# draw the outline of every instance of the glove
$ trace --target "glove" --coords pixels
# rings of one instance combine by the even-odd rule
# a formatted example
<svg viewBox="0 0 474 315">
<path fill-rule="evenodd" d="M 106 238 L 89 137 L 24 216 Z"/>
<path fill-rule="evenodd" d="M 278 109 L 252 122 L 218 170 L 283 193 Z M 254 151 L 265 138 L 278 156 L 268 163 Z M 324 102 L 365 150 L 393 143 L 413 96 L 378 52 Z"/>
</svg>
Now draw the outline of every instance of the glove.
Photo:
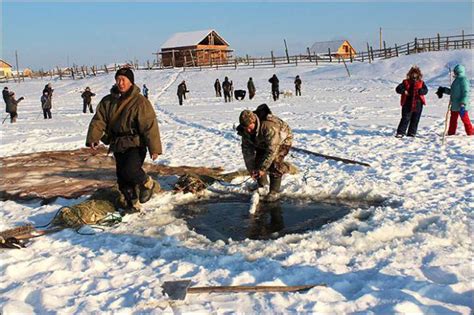
<svg viewBox="0 0 474 315">
<path fill-rule="evenodd" d="M 444 87 L 442 87 L 440 86 L 437 91 L 436 94 L 437 95 L 439 99 L 441 99 L 444 93 Z"/>
<path fill-rule="evenodd" d="M 461 118 L 465 118 L 464 117 L 467 112 L 465 109 L 465 106 L 463 105 L 462 104 L 459 111 Z"/>
</svg>

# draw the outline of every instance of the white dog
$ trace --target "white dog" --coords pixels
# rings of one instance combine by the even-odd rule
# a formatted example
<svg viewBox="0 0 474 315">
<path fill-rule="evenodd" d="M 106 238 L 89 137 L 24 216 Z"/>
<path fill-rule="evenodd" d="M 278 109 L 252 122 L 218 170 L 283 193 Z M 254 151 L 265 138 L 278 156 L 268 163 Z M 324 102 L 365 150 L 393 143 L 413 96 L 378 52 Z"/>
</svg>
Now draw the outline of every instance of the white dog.
<svg viewBox="0 0 474 315">
<path fill-rule="evenodd" d="M 290 90 L 284 90 L 282 94 L 283 94 L 284 98 L 291 97 L 293 96 L 293 92 Z"/>
</svg>

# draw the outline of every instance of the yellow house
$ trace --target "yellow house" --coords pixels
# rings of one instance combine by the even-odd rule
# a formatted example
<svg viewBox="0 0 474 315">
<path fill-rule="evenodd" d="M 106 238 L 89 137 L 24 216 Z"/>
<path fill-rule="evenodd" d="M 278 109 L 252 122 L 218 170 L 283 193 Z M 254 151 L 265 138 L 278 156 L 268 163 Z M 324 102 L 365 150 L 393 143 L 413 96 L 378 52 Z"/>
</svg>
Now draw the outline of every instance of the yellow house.
<svg viewBox="0 0 474 315">
<path fill-rule="evenodd" d="M 350 56 L 355 57 L 357 53 L 350 43 L 346 40 L 335 40 L 337 41 L 315 42 L 310 49 L 311 54 L 315 54 L 321 56 L 328 56 L 330 51 L 332 56 L 338 58 L 350 58 Z"/>
<path fill-rule="evenodd" d="M 6 62 L 0 59 L 0 77 L 12 77 L 12 66 Z"/>
</svg>

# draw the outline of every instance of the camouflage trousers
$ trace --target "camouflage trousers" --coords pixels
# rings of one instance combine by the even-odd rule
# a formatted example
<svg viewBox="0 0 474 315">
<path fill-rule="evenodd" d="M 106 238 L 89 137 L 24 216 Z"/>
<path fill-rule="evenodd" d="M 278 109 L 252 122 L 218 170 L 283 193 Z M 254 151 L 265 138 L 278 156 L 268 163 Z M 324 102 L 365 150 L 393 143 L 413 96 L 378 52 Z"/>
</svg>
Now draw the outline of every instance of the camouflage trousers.
<svg viewBox="0 0 474 315">
<path fill-rule="evenodd" d="M 288 163 L 284 162 L 284 160 L 288 153 L 291 147 L 290 145 L 281 145 L 275 158 L 269 168 L 267 172 L 268 172 L 270 176 L 279 177 L 283 176 L 285 173 L 289 173 L 290 167 Z M 262 150 L 257 150 L 256 155 L 256 165 L 259 165 L 259 163 L 263 157 L 264 151 Z"/>
</svg>

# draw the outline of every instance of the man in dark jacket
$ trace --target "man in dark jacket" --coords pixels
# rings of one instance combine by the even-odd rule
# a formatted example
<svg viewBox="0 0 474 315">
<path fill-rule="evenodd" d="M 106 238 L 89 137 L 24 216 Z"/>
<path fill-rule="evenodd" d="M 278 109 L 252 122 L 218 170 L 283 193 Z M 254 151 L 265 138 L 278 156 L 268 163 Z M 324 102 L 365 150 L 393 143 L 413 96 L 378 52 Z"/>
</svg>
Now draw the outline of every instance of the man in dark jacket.
<svg viewBox="0 0 474 315">
<path fill-rule="evenodd" d="M 9 91 L 8 87 L 4 87 L 3 91 L 2 92 L 3 99 L 5 103 L 6 104 L 7 104 L 9 96 Z"/>
<path fill-rule="evenodd" d="M 162 152 L 162 148 L 158 124 L 155 112 L 150 102 L 141 94 L 139 87 L 134 84 L 134 75 L 131 69 L 123 68 L 118 70 L 115 76 L 116 84 L 111 90 L 111 94 L 104 97 L 99 104 L 90 124 L 87 136 L 86 145 L 96 151 L 100 141 L 110 145 L 109 150 L 114 153 L 118 186 L 122 194 L 120 201 L 121 207 L 128 211 L 139 211 L 140 203 L 145 203 L 151 198 L 154 191 L 160 185 L 146 174 L 142 167 L 148 150 L 152 160 L 156 160 Z"/>
<path fill-rule="evenodd" d="M 179 101 L 179 105 L 183 105 L 183 98 L 186 99 L 186 95 L 184 95 L 188 92 L 186 84 L 184 80 L 178 85 L 177 94 Z"/>
<path fill-rule="evenodd" d="M 250 77 L 248 81 L 247 86 L 249 94 L 249 98 L 250 100 L 254 97 L 256 93 L 256 89 L 254 83 L 252 79 L 252 77 Z"/>
<path fill-rule="evenodd" d="M 268 80 L 271 84 L 272 95 L 274 100 L 275 101 L 279 99 L 279 80 L 275 74 L 273 74 L 273 76 Z"/>
<path fill-rule="evenodd" d="M 91 103 L 92 97 L 96 95 L 97 94 L 92 93 L 89 87 L 86 87 L 85 91 L 81 94 L 81 96 L 83 99 L 83 113 L 85 113 L 87 112 L 87 108 L 89 109 L 90 113 L 93 113 L 93 109 Z"/>
<path fill-rule="evenodd" d="M 221 85 L 219 79 L 216 79 L 215 83 L 214 84 L 214 88 L 216 93 L 216 97 L 222 97 L 221 90 Z"/>
<path fill-rule="evenodd" d="M 226 76 L 223 83 L 222 82 L 222 87 L 224 94 L 225 102 L 230 102 L 231 100 L 232 85 L 227 76 Z"/>
<path fill-rule="evenodd" d="M 6 112 L 10 114 L 10 119 L 11 123 L 15 123 L 18 116 L 17 113 L 17 109 L 18 103 L 22 101 L 24 98 L 25 97 L 20 97 L 17 101 L 15 98 L 15 93 L 13 92 L 9 92 L 9 95 L 7 101 L 6 108 Z"/>
<path fill-rule="evenodd" d="M 299 76 L 300 75 L 297 75 L 294 82 L 295 86 L 295 96 L 301 96 L 301 86 L 302 82 Z"/>
<path fill-rule="evenodd" d="M 47 91 L 44 91 L 42 96 L 40 100 L 41 100 L 42 109 L 43 111 L 44 119 L 50 119 L 52 118 L 51 111 L 52 106 L 51 102 L 51 98 Z"/>
<path fill-rule="evenodd" d="M 49 83 L 46 85 L 45 86 L 43 90 L 43 95 L 45 91 L 46 92 L 47 92 L 50 98 L 52 98 L 52 95 L 54 90 L 51 85 L 51 83 Z"/>
</svg>

